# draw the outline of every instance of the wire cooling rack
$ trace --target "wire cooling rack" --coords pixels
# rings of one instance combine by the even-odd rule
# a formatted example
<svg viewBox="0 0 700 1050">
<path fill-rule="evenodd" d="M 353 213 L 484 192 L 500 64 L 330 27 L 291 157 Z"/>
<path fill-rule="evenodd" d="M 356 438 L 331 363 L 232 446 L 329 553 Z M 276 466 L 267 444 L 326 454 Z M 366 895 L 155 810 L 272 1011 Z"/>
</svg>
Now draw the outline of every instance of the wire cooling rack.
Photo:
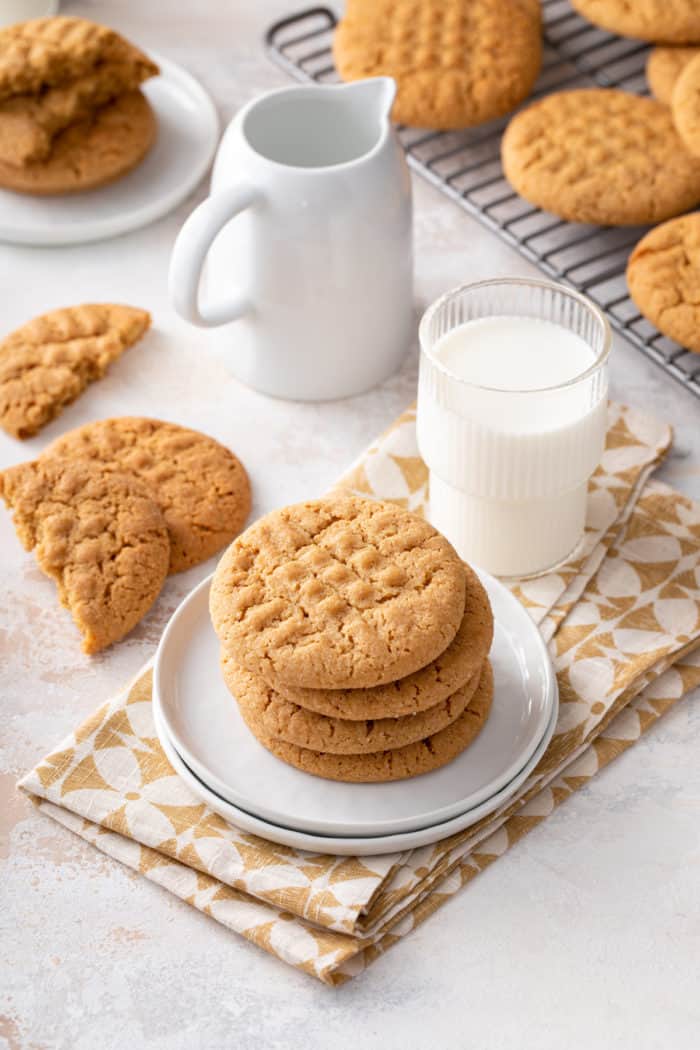
<svg viewBox="0 0 700 1050">
<path fill-rule="evenodd" d="M 700 358 L 663 336 L 643 317 L 628 296 L 624 273 L 628 256 L 646 228 L 593 227 L 566 222 L 534 207 L 515 194 L 504 177 L 500 161 L 500 142 L 508 117 L 471 130 L 456 132 L 436 132 L 400 127 L 398 133 L 411 167 L 547 274 L 589 295 L 606 313 L 612 325 L 663 370 L 700 398 Z M 594 27 L 573 11 L 568 0 L 542 0 L 545 44 L 542 69 L 532 99 L 560 89 L 595 85 L 620 88 L 641 94 L 647 93 L 644 71 L 648 45 L 611 35 Z M 272 24 L 264 39 L 271 59 L 296 79 L 328 83 L 337 81 L 330 44 L 337 18 L 331 9 L 318 5 Z"/>
</svg>

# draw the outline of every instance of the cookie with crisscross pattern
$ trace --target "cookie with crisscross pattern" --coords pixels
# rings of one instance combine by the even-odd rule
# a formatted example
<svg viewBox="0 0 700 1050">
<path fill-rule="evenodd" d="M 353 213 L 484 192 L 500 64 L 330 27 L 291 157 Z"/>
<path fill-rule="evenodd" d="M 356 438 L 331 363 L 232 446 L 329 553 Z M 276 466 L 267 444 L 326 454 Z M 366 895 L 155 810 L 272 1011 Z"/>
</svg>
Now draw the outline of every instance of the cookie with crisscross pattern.
<svg viewBox="0 0 700 1050">
<path fill-rule="evenodd" d="M 209 600 L 213 623 L 224 648 L 244 667 L 270 683 L 315 688 L 353 688 L 375 686 L 411 674 L 437 657 L 452 641 L 463 617 L 465 602 L 465 571 L 453 547 L 427 522 L 393 504 L 344 495 L 283 508 L 260 519 L 229 546 L 216 571 Z"/>
<path fill-rule="evenodd" d="M 337 69 L 345 81 L 380 75 L 392 76 L 398 85 L 392 117 L 398 122 L 423 127 L 446 129 L 476 125 L 510 112 L 530 93 L 541 66 L 540 5 L 529 0 L 431 0 L 350 0 L 335 35 L 333 47 Z"/>
</svg>

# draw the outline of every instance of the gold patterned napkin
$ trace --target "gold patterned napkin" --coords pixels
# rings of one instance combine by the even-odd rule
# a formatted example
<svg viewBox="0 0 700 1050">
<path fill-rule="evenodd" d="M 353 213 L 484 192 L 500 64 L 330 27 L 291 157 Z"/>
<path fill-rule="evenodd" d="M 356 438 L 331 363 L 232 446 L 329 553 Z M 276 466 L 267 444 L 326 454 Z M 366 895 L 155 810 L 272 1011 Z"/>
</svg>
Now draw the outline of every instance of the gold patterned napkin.
<svg viewBox="0 0 700 1050">
<path fill-rule="evenodd" d="M 642 735 L 672 705 L 700 680 L 700 567 L 700 506 L 647 477 L 671 444 L 670 429 L 622 406 L 611 405 L 606 452 L 591 483 L 586 537 L 566 567 L 533 581 L 510 584 L 548 639 L 559 682 L 561 705 L 555 736 L 538 767 L 513 800 L 466 831 L 434 845 L 403 853 L 357 859 L 301 852 L 240 832 L 206 807 L 174 773 L 160 747 L 152 720 L 150 667 L 143 670 L 132 685 L 102 707 L 20 782 L 43 811 L 105 852 L 273 954 L 329 984 L 339 984 L 362 971 L 373 959 L 410 931 Z M 417 453 L 413 411 L 408 411 L 380 438 L 340 482 L 340 487 L 397 501 L 421 513 L 426 498 L 426 470 Z"/>
</svg>

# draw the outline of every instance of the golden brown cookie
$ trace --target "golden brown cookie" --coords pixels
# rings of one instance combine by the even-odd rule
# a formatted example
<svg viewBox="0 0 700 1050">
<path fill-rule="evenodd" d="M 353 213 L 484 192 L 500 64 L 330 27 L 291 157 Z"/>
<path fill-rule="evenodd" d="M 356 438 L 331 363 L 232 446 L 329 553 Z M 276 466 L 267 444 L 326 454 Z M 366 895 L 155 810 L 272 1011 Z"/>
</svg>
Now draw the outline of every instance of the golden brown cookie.
<svg viewBox="0 0 700 1050">
<path fill-rule="evenodd" d="M 569 221 L 605 225 L 632 225 L 654 223 L 688 210 L 700 201 L 700 160 L 689 155 L 676 131 L 668 108 L 656 101 L 617 90 L 592 88 L 552 94 L 528 107 L 510 121 L 502 142 L 502 157 L 505 174 L 514 189 L 532 204 Z"/>
<path fill-rule="evenodd" d="M 255 723 L 263 735 L 308 749 L 333 754 L 367 754 L 400 747 L 425 738 L 445 728 L 461 715 L 473 697 L 481 676 L 481 668 L 453 694 L 441 702 L 414 715 L 355 721 L 317 714 L 288 701 L 260 678 L 243 669 L 222 651 L 221 666 L 225 684 L 237 702 L 247 723 Z"/>
<path fill-rule="evenodd" d="M 683 69 L 696 55 L 700 54 L 700 47 L 675 47 L 657 46 L 650 51 L 646 67 L 646 75 L 651 92 L 657 100 L 665 104 L 670 105 L 673 88 L 678 77 Z"/>
<path fill-rule="evenodd" d="M 696 158 L 700 158 L 700 53 L 685 66 L 679 75 L 673 89 L 671 103 L 671 107 L 674 124 L 687 150 Z"/>
<path fill-rule="evenodd" d="M 53 86 L 72 82 L 91 72 L 103 73 L 107 68 L 116 64 L 127 65 L 142 72 L 137 83 L 158 71 L 152 61 L 115 31 L 105 26 L 73 16 L 60 16 L 30 20 L 10 25 L 0 31 L 0 100 L 26 94 L 40 95 Z"/>
<path fill-rule="evenodd" d="M 645 317 L 665 335 L 690 350 L 700 353 L 700 212 L 673 219 L 655 228 L 643 237 L 630 256 L 627 269 L 627 281 L 631 297 Z"/>
<path fill-rule="evenodd" d="M 572 6 L 594 24 L 611 32 L 655 43 L 678 44 L 700 43 L 700 6 L 696 0 L 571 0 Z"/>
<path fill-rule="evenodd" d="M 146 60 L 127 63 L 108 63 L 65 84 L 47 88 L 39 95 L 18 95 L 0 102 L 0 161 L 15 166 L 22 166 L 32 161 L 45 160 L 50 154 L 55 136 L 74 123 L 86 120 L 99 108 L 118 96 L 136 90 L 141 82 L 159 71 L 154 64 Z"/>
<path fill-rule="evenodd" d="M 333 44 L 334 59 L 342 80 L 349 81 L 386 74 L 397 82 L 397 95 L 392 114 L 394 121 L 416 126 L 445 129 L 473 126 L 510 112 L 530 93 L 541 67 L 541 32 L 539 4 L 522 0 L 387 0 L 348 0 L 345 14 L 336 31 Z"/>
<path fill-rule="evenodd" d="M 0 493 L 13 513 L 14 526 L 26 550 L 34 550 L 40 569 L 57 583 L 61 603 L 69 610 L 83 637 L 83 651 L 93 654 L 126 635 L 143 617 L 157 597 L 167 573 L 169 554 L 168 532 L 160 509 L 143 485 L 130 476 L 108 471 L 98 464 L 75 460 L 24 463 L 0 473 Z"/>
<path fill-rule="evenodd" d="M 263 731 L 255 720 L 247 721 L 247 712 L 242 709 L 242 714 L 254 736 L 274 755 L 287 763 L 308 773 L 328 779 L 350 782 L 386 782 L 404 779 L 433 771 L 447 764 L 464 751 L 478 735 L 487 721 L 493 697 L 493 673 L 487 660 L 474 696 L 461 715 L 447 727 L 429 737 L 400 748 L 359 755 L 342 755 L 319 752 L 274 739 Z"/>
<path fill-rule="evenodd" d="M 312 712 L 338 719 L 361 721 L 415 715 L 442 702 L 472 678 L 475 672 L 481 668 L 490 648 L 493 634 L 493 618 L 488 597 L 477 576 L 469 567 L 465 565 L 466 585 L 465 613 L 457 633 L 447 649 L 428 665 L 410 675 L 393 682 L 366 689 L 327 689 L 295 688 L 279 683 L 275 691 L 286 700 Z"/>
<path fill-rule="evenodd" d="M 20 167 L 0 161 L 0 187 L 17 192 L 38 195 L 56 195 L 79 192 L 103 186 L 127 174 L 142 161 L 155 139 L 156 121 L 151 107 L 143 94 L 137 90 L 122 95 L 94 112 L 90 117 L 66 128 L 54 138 L 49 155 L 45 160 L 30 162 Z"/>
<path fill-rule="evenodd" d="M 83 458 L 132 474 L 144 483 L 162 508 L 169 532 L 171 550 L 170 572 L 178 572 L 204 561 L 217 552 L 241 530 L 250 510 L 250 486 L 245 469 L 233 453 L 211 437 L 172 423 L 137 417 L 119 417 L 87 424 L 62 436 L 50 445 L 41 457 Z"/>
<path fill-rule="evenodd" d="M 111 363 L 141 338 L 150 326 L 151 318 L 147 311 L 128 306 L 111 304 L 85 304 L 52 311 L 33 319 L 0 341 L 0 426 L 16 438 L 25 438 L 35 434 L 81 394 L 88 384 L 102 377 Z"/>
<path fill-rule="evenodd" d="M 216 569 L 210 595 L 212 621 L 223 647 L 243 666 L 275 687 L 278 683 L 315 688 L 354 688 L 375 686 L 408 675 L 435 659 L 452 642 L 464 614 L 465 572 L 453 547 L 427 522 L 392 504 L 346 496 L 338 496 L 275 510 L 254 524 L 229 547 Z"/>
</svg>

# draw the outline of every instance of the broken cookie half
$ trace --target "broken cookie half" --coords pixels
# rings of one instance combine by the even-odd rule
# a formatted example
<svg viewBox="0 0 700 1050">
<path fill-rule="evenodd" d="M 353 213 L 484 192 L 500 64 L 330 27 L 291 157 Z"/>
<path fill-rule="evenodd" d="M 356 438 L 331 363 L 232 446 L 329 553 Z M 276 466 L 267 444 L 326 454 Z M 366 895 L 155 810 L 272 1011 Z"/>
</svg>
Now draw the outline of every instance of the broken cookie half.
<svg viewBox="0 0 700 1050">
<path fill-rule="evenodd" d="M 22 439 L 34 435 L 80 395 L 87 386 L 104 375 L 110 364 L 144 335 L 151 323 L 150 314 L 145 310 L 125 305 L 100 303 L 79 305 L 58 309 L 34 318 L 0 341 L 0 425 L 10 435 Z"/>
<path fill-rule="evenodd" d="M 57 583 L 60 601 L 70 612 L 83 637 L 83 650 L 91 655 L 123 637 L 140 621 L 158 596 L 168 571 L 170 548 L 167 529 L 161 509 L 138 479 L 105 468 L 100 463 L 78 460 L 71 461 L 36 461 L 13 466 L 0 474 L 0 494 L 12 512 L 15 529 L 26 550 L 34 550 L 40 569 Z"/>
</svg>

